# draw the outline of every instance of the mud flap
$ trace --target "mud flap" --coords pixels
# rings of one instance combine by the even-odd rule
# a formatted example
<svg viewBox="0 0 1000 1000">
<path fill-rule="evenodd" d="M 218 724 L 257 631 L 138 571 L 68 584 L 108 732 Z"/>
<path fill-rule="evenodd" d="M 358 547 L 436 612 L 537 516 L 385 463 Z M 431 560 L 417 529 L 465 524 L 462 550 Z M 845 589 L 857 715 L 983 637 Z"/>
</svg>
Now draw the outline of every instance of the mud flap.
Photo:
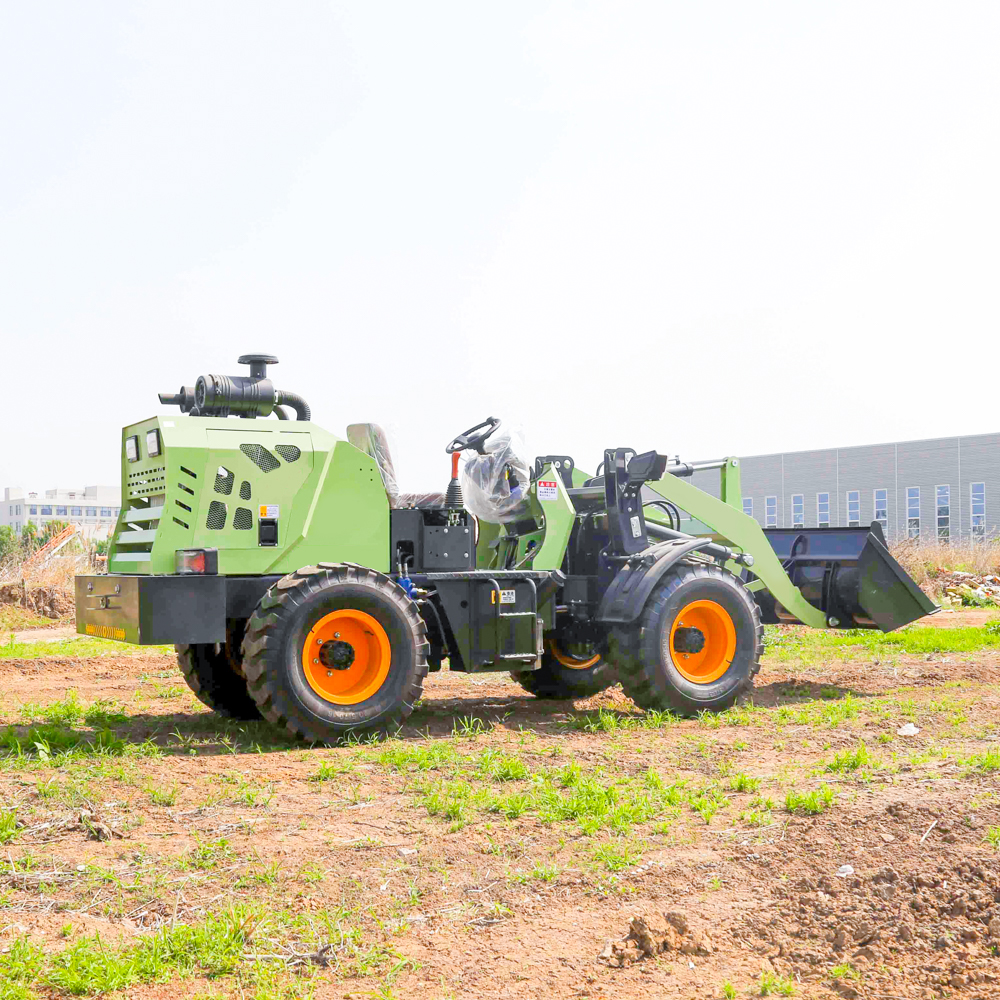
<svg viewBox="0 0 1000 1000">
<path fill-rule="evenodd" d="M 878 628 L 888 632 L 940 610 L 922 591 L 889 551 L 880 525 L 874 521 L 869 528 L 767 529 L 765 535 L 792 581 L 809 603 L 823 611 L 832 627 Z M 772 623 L 798 621 L 765 590 L 755 593 L 763 621 Z"/>
</svg>

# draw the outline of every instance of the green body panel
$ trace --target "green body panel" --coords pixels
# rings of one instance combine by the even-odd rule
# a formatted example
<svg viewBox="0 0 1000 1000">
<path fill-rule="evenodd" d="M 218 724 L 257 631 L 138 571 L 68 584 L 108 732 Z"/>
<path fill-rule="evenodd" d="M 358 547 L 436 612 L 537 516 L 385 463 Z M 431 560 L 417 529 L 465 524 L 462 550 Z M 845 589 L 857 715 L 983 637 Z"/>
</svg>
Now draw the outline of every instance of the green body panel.
<svg viewBox="0 0 1000 1000">
<path fill-rule="evenodd" d="M 218 548 L 220 575 L 282 574 L 319 561 L 350 561 L 385 572 L 389 570 L 389 506 L 378 467 L 372 458 L 310 422 L 178 416 L 152 418 L 124 428 L 122 443 L 122 508 L 110 550 L 109 573 L 175 573 L 175 553 L 179 548 Z M 278 546 L 259 545 L 258 524 L 262 504 L 277 509 Z M 146 455 L 146 433 L 155 428 L 160 432 L 161 454 L 153 459 Z M 139 436 L 140 460 L 130 463 L 125 456 L 125 439 L 133 434 Z M 215 527 L 221 508 L 215 507 L 216 519 L 209 521 L 212 503 L 225 506 L 223 527 Z M 259 446 L 263 469 L 240 446 Z M 237 510 L 242 524 L 247 527 L 236 528 Z"/>
<path fill-rule="evenodd" d="M 496 556 L 496 549 L 490 546 L 494 541 L 499 538 L 502 532 L 502 525 L 485 521 L 481 519 L 478 522 L 478 536 L 476 552 L 476 569 L 485 569 L 491 566 Z"/>
<path fill-rule="evenodd" d="M 788 611 L 805 624 L 818 628 L 828 627 L 824 613 L 807 602 L 797 587 L 793 585 L 757 521 L 742 512 L 739 490 L 739 468 L 737 459 L 730 459 L 723 471 L 723 493 L 731 502 L 713 497 L 686 481 L 668 473 L 659 481 L 646 483 L 648 487 L 707 525 L 714 535 L 754 558 L 753 572 L 770 592 Z M 730 567 L 737 573 L 740 567 Z"/>
<path fill-rule="evenodd" d="M 576 512 L 561 478 L 549 464 L 539 477 L 539 481 L 556 482 L 557 492 L 555 499 L 539 499 L 537 493 L 538 482 L 534 483 L 531 490 L 531 500 L 544 516 L 544 536 L 531 562 L 533 570 L 559 570 L 562 566 L 576 517 Z"/>
</svg>

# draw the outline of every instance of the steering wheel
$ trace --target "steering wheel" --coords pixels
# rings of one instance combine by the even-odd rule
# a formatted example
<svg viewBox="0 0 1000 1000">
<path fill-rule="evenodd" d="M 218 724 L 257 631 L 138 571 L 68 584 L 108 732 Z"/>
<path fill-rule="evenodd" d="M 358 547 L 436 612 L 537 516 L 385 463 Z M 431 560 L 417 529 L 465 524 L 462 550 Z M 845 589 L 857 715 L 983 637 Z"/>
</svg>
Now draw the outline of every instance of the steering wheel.
<svg viewBox="0 0 1000 1000">
<path fill-rule="evenodd" d="M 485 454 L 483 447 L 486 441 L 500 425 L 501 420 L 494 417 L 488 417 L 487 419 L 475 425 L 453 439 L 446 448 L 446 453 L 451 454 L 472 448 L 481 454 Z"/>
</svg>

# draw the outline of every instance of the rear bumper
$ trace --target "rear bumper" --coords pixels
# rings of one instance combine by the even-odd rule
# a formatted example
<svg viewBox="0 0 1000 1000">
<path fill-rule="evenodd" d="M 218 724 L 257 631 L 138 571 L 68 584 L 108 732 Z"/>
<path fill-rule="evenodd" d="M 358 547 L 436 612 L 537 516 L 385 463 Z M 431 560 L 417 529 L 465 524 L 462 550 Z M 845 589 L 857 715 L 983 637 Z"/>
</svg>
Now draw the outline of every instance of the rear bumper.
<svg viewBox="0 0 1000 1000">
<path fill-rule="evenodd" d="M 248 618 L 267 589 L 279 576 L 243 577 L 180 575 L 149 576 L 117 575 L 76 576 L 75 589 L 77 630 L 79 634 L 142 645 L 213 643 L 226 641 L 226 618 Z"/>
</svg>

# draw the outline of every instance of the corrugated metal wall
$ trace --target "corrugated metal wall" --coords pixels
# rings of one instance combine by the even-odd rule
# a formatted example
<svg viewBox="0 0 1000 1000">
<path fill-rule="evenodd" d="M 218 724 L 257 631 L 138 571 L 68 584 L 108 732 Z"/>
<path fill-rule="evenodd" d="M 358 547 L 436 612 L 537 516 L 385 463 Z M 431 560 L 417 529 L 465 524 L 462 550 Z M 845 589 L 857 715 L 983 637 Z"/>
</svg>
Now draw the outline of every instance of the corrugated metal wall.
<svg viewBox="0 0 1000 1000">
<path fill-rule="evenodd" d="M 753 517 L 765 526 L 766 498 L 776 497 L 777 527 L 792 527 L 792 497 L 802 494 L 805 527 L 817 527 L 817 493 L 829 492 L 831 525 L 848 525 L 847 493 L 859 491 L 861 525 L 868 525 L 875 517 L 875 490 L 886 489 L 888 533 L 891 538 L 907 537 L 907 488 L 919 488 L 920 536 L 926 540 L 937 538 L 936 489 L 948 485 L 951 537 L 969 537 L 972 483 L 986 483 L 986 533 L 991 536 L 1000 534 L 1000 432 L 959 438 L 945 438 L 856 447 L 747 457 L 742 459 L 742 494 L 753 501 Z M 693 484 L 715 496 L 719 496 L 719 473 L 705 472 L 694 475 Z"/>
</svg>

